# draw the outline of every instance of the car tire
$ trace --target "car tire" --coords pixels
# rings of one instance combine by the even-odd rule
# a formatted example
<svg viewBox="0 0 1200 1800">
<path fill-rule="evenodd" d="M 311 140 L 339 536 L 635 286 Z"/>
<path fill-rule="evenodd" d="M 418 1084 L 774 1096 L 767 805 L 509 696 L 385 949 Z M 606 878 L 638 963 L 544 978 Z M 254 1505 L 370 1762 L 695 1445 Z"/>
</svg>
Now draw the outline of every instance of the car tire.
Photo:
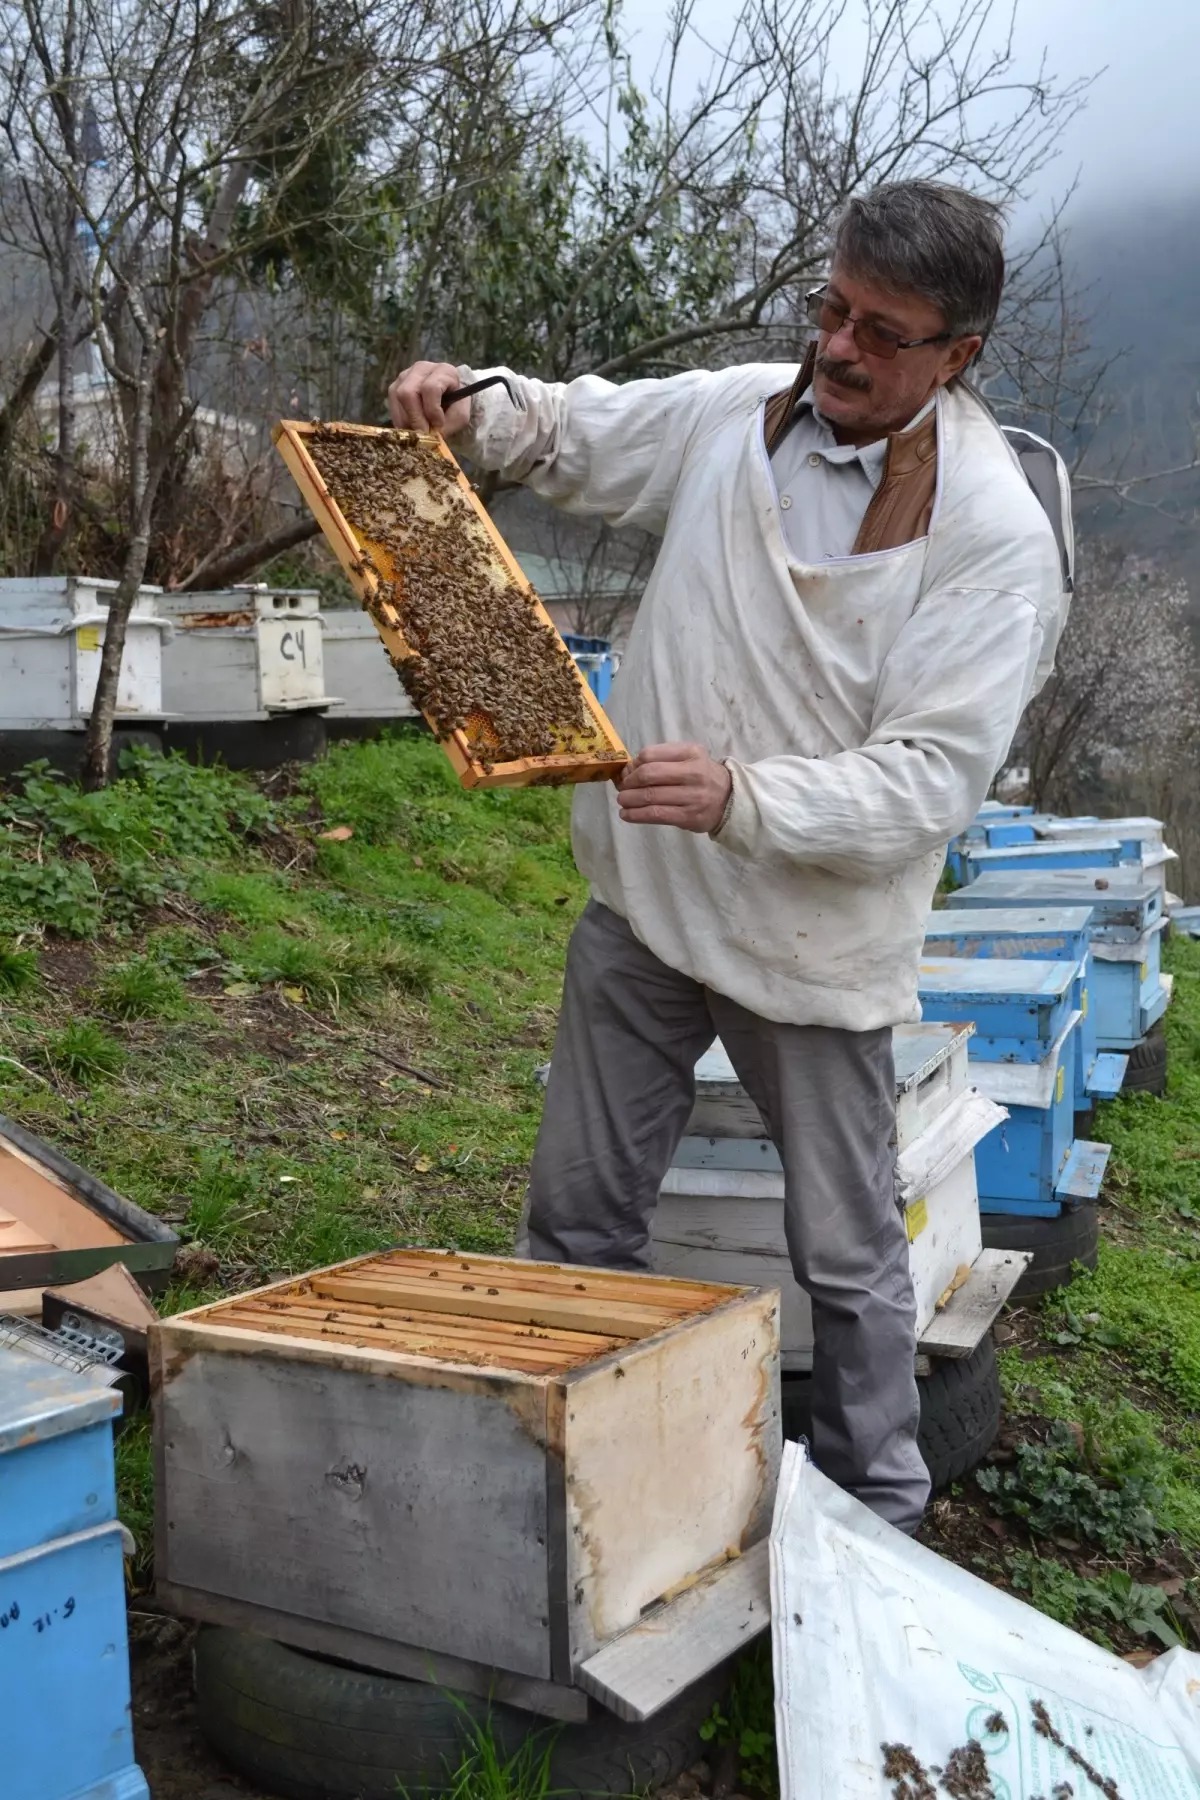
<svg viewBox="0 0 1200 1800">
<path fill-rule="evenodd" d="M 990 1331 L 972 1354 L 962 1359 L 932 1358 L 930 1373 L 917 1379 L 921 1405 L 918 1442 L 935 1491 L 959 1479 L 982 1461 L 996 1439 L 1000 1422 L 1001 1396 L 993 1342 Z M 783 1434 L 790 1439 L 811 1438 L 811 1376 L 785 1374 L 782 1386 Z"/>
<path fill-rule="evenodd" d="M 983 1248 L 1031 1251 L 1033 1259 L 1012 1290 L 1012 1300 L 1029 1299 L 1067 1286 L 1075 1277 L 1078 1264 L 1091 1271 L 1097 1266 L 1099 1237 L 1098 1208 L 1088 1202 L 1049 1218 L 986 1213 L 981 1216 Z"/>
<path fill-rule="evenodd" d="M 677 1777 L 700 1753 L 699 1729 L 725 1691 L 725 1673 L 718 1669 L 643 1723 L 627 1723 L 598 1708 L 587 1722 L 560 1724 L 505 1704 L 335 1662 L 251 1634 L 223 1628 L 205 1628 L 196 1642 L 195 1667 L 198 1721 L 207 1743 L 241 1776 L 284 1800 L 397 1800 L 403 1789 L 426 1800 L 448 1793 L 472 1725 L 486 1726 L 505 1757 L 514 1755 L 525 1741 L 551 1752 L 550 1791 L 595 1796 L 626 1795 Z"/>
<path fill-rule="evenodd" d="M 1127 1068 L 1121 1091 L 1125 1093 L 1143 1092 L 1158 1096 L 1165 1094 L 1167 1084 L 1168 1058 L 1166 1036 L 1160 1021 L 1146 1035 L 1129 1053 Z"/>
</svg>

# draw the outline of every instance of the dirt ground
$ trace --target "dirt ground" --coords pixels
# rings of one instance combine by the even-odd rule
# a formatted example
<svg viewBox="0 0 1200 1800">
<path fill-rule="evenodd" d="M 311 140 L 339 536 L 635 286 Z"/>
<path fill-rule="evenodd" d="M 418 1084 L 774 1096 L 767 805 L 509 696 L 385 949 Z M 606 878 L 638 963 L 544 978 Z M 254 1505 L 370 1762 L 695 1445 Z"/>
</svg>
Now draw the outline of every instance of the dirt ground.
<svg viewBox="0 0 1200 1800">
<path fill-rule="evenodd" d="M 129 1616 L 134 1732 L 136 1756 L 150 1789 L 152 1800 L 270 1800 L 238 1780 L 221 1765 L 204 1744 L 197 1725 L 191 1671 L 193 1629 L 174 1619 L 133 1607 Z"/>
</svg>

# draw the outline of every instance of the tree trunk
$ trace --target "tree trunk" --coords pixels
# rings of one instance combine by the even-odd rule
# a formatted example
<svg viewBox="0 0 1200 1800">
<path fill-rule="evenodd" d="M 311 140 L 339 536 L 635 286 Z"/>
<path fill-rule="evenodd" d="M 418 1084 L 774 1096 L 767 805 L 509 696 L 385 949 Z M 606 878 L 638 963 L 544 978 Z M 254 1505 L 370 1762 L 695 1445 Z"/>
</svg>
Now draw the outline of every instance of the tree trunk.
<svg viewBox="0 0 1200 1800">
<path fill-rule="evenodd" d="M 139 294 L 129 293 L 129 301 L 142 341 L 129 454 L 131 532 L 118 585 L 109 607 L 96 690 L 86 736 L 82 781 L 86 791 L 95 791 L 109 785 L 112 738 L 128 621 L 145 574 L 149 550 L 154 499 L 163 463 L 151 463 L 149 453 L 156 340 Z"/>
<path fill-rule="evenodd" d="M 98 680 L 86 737 L 82 782 L 88 792 L 107 787 L 111 774 L 112 741 L 120 676 L 129 618 L 142 583 L 149 546 L 149 534 L 144 532 L 131 540 L 118 586 L 111 599 L 104 636 Z"/>
<path fill-rule="evenodd" d="M 58 363 L 58 439 L 55 466 L 54 500 L 51 513 L 45 524 L 35 553 L 34 572 L 40 577 L 55 573 L 59 557 L 72 531 L 76 480 L 77 412 L 74 361 L 75 346 L 73 311 L 68 304 L 64 309 L 64 326 L 61 333 Z"/>
<path fill-rule="evenodd" d="M 207 587 L 222 588 L 238 582 L 277 556 L 315 537 L 321 529 L 315 519 L 305 518 L 290 523 L 251 542 L 204 559 L 180 586 L 183 591 L 199 589 L 202 581 Z"/>
</svg>

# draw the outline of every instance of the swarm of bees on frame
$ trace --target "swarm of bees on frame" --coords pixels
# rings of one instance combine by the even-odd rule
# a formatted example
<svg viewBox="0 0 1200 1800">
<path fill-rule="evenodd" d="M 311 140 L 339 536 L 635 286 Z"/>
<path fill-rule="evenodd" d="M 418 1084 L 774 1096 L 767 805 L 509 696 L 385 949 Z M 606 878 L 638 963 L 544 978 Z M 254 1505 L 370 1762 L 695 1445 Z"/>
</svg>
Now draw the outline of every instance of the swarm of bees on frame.
<svg viewBox="0 0 1200 1800">
<path fill-rule="evenodd" d="M 432 720 L 440 738 L 463 730 L 472 754 L 486 766 L 570 750 L 609 756 L 608 746 L 588 707 L 569 652 L 535 610 L 535 599 L 509 577 L 458 483 L 456 468 L 416 434 L 396 431 L 371 436 L 339 432 L 315 426 L 305 444 L 333 498 L 358 538 L 384 552 L 392 569 L 382 569 L 365 548 L 359 573 L 369 568 L 377 578 L 379 595 L 394 606 L 413 654 L 393 660 L 411 700 Z"/>
</svg>

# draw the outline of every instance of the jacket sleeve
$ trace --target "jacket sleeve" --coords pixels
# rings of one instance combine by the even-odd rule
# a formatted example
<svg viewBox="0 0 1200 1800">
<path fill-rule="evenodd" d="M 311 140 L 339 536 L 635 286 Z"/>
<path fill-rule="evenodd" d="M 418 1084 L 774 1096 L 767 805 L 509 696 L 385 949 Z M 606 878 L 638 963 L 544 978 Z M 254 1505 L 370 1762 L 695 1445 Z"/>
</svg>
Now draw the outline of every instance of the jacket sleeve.
<svg viewBox="0 0 1200 1800">
<path fill-rule="evenodd" d="M 600 515 L 615 526 L 633 526 L 662 535 L 685 460 L 692 441 L 731 406 L 746 404 L 792 378 L 787 367 L 747 365 L 723 372 L 694 371 L 664 379 L 637 380 L 620 386 L 589 374 L 568 383 L 547 383 L 501 370 L 483 373 L 504 373 L 525 406 L 515 408 L 501 386 L 475 397 L 469 426 L 454 436 L 453 448 L 481 468 L 527 486 L 547 500 L 573 513 Z M 464 386 L 480 377 L 465 365 L 459 370 Z"/>
<path fill-rule="evenodd" d="M 725 851 L 747 858 L 817 865 L 836 874 L 875 876 L 941 848 L 975 814 L 1007 752 L 1024 707 L 1033 692 L 1044 634 L 1037 607 L 1023 593 L 947 586 L 926 595 L 897 638 L 881 672 L 871 730 L 863 746 L 820 759 L 784 754 L 751 763 L 728 762 L 733 782 L 730 806 L 713 840 Z"/>
</svg>

